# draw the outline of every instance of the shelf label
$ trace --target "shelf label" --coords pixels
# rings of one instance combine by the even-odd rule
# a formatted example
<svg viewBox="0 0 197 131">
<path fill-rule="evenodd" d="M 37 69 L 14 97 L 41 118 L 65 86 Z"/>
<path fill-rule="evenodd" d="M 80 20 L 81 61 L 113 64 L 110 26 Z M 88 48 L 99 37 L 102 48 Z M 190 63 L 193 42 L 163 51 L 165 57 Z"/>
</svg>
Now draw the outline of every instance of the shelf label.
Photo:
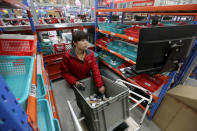
<svg viewBox="0 0 197 131">
<path fill-rule="evenodd" d="M 112 68 L 111 64 L 110 66 L 109 64 L 109 68 Z"/>
<path fill-rule="evenodd" d="M 116 34 L 112 32 L 111 35 L 115 35 Z"/>
<path fill-rule="evenodd" d="M 30 92 L 30 96 L 37 97 L 37 89 L 36 85 L 32 85 L 31 88 Z"/>
<path fill-rule="evenodd" d="M 54 105 L 52 109 L 53 109 L 53 112 L 56 112 L 55 107 Z"/>
<path fill-rule="evenodd" d="M 122 76 L 125 80 L 127 78 L 122 74 Z"/>
<path fill-rule="evenodd" d="M 125 61 L 129 61 L 131 60 L 125 57 Z"/>
<path fill-rule="evenodd" d="M 129 40 L 133 40 L 135 38 L 131 37 L 128 37 Z"/>
<path fill-rule="evenodd" d="M 114 51 L 110 50 L 108 51 L 111 53 L 116 53 Z"/>
</svg>

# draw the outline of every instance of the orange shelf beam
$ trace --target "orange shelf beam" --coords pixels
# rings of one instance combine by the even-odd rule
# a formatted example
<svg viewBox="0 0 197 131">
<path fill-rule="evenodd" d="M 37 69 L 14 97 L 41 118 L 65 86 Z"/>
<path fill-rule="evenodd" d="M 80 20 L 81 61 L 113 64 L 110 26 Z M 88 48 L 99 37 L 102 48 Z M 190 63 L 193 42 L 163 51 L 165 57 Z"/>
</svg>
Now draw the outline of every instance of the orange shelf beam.
<svg viewBox="0 0 197 131">
<path fill-rule="evenodd" d="M 139 39 L 129 36 L 121 34 L 114 33 L 109 31 L 102 30 L 97 28 L 96 31 L 99 32 L 107 34 L 121 38 L 128 40 L 132 42 L 137 43 L 139 42 Z"/>
<path fill-rule="evenodd" d="M 32 80 L 32 85 L 30 94 L 28 98 L 27 107 L 28 122 L 29 122 L 31 126 L 34 130 L 38 130 L 37 117 L 37 93 L 36 95 L 37 91 L 37 60 L 36 56 L 37 50 L 37 35 L 38 34 L 34 33 L 34 48 L 35 46 L 33 54 L 34 58 L 34 66 Z"/>
<path fill-rule="evenodd" d="M 151 15 L 162 15 L 175 16 L 197 16 L 197 13 L 151 13 Z"/>
<path fill-rule="evenodd" d="M 132 60 L 127 58 L 128 57 L 122 56 L 122 55 L 107 48 L 99 44 L 97 44 L 95 45 L 105 50 L 118 57 L 132 64 L 136 64 L 136 62 Z"/>
<path fill-rule="evenodd" d="M 197 13 L 196 10 L 197 12 L 197 4 L 189 4 L 185 5 L 179 5 L 163 6 L 158 6 L 144 7 L 140 7 L 126 8 L 110 9 L 99 9 L 95 11 L 97 12 L 126 12 L 143 13 L 163 13 L 161 12 L 170 13 Z"/>
<path fill-rule="evenodd" d="M 38 128 L 37 121 L 37 100 L 36 96 L 37 88 L 37 61 L 35 57 L 34 63 L 34 67 L 32 79 L 32 85 L 30 94 L 28 98 L 27 107 L 28 122 L 30 123 L 32 128 L 35 130 L 39 129 Z"/>
</svg>

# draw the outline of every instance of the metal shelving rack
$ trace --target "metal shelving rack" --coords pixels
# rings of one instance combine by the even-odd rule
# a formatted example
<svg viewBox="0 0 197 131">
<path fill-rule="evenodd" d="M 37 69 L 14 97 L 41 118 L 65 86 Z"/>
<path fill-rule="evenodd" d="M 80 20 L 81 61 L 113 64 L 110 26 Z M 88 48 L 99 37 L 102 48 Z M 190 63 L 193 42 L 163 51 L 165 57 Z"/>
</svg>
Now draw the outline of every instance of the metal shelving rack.
<svg viewBox="0 0 197 131">
<path fill-rule="evenodd" d="M 39 25 L 41 24 L 35 24 L 34 26 L 34 21 L 33 21 L 31 13 L 29 9 L 28 4 L 26 0 L 24 0 L 23 4 L 17 1 L 13 0 L 4 0 L 0 2 L 0 7 L 3 8 L 15 8 L 26 9 L 27 11 L 28 16 L 30 24 L 31 25 L 23 26 L 15 26 L 11 27 L 3 26 L 0 27 L 0 33 L 28 33 L 33 32 L 37 39 L 37 37 L 36 32 L 46 31 L 50 31 L 57 30 L 70 29 L 72 33 L 73 29 L 90 28 L 94 27 L 94 23 L 90 22 L 82 23 L 76 23 L 56 24 L 45 24 Z M 28 99 L 27 116 L 28 114 L 28 122 L 31 123 L 31 127 L 32 127 L 34 131 L 37 130 L 38 130 L 37 117 L 37 101 L 35 92 L 37 92 L 37 65 L 36 67 L 37 58 L 36 51 L 34 56 L 35 60 L 34 67 L 34 72 L 32 80 L 32 85 L 30 95 Z M 49 101 L 51 108 L 51 109 L 53 116 L 59 120 L 59 116 L 57 110 L 57 108 L 53 93 L 52 85 L 51 85 L 47 71 L 46 71 L 44 66 L 44 62 L 43 57 L 41 61 L 42 63 L 42 72 L 44 79 L 45 85 L 47 88 L 47 95 L 45 98 Z M 41 52 L 40 48 L 39 47 L 39 42 L 35 41 L 37 42 L 38 51 Z M 15 4 L 16 2 L 16 6 Z M 32 124 L 33 122 L 33 126 Z"/>
<path fill-rule="evenodd" d="M 39 130 L 37 126 L 37 111 L 36 113 L 37 108 L 36 92 L 37 92 L 36 88 L 36 84 L 37 80 L 35 76 L 36 71 L 37 73 L 36 66 L 36 55 L 37 39 L 35 31 L 35 29 L 33 21 L 31 17 L 31 12 L 30 14 L 29 8 L 26 1 L 23 2 L 27 4 L 26 5 L 16 0 L 4 0 L 0 1 L 0 8 L 11 8 L 24 9 L 27 11 L 31 25 L 31 27 L 35 37 L 34 42 L 35 49 L 34 52 L 33 56 L 35 61 L 34 66 L 34 73 L 32 79 L 32 83 L 30 95 L 28 99 L 28 101 L 27 112 L 23 111 L 23 110 L 17 102 L 15 97 L 10 92 L 4 92 L 4 94 L 3 94 L 5 98 L 11 98 L 6 100 L 7 105 L 1 105 L 1 109 L 2 107 L 6 107 L 3 109 L 5 110 L 3 114 L 5 115 L 1 120 L 2 122 L 2 119 L 6 120 L 10 120 L 11 124 L 11 125 L 5 121 L 5 124 L 8 124 L 4 127 L 0 127 L 4 130 L 9 130 L 10 128 L 14 128 L 10 130 L 22 130 L 20 131 L 32 130 L 36 131 Z M 1 26 L 0 29 L 0 33 L 3 33 L 4 30 Z M 17 113 L 15 114 L 20 114 L 22 111 L 22 115 L 14 115 L 13 112 Z M 12 113 L 10 113 L 10 108 L 12 109 Z M 1 85 L 5 87 L 6 87 L 6 84 Z M 1 83 L 4 83 L 3 79 L 2 81 L 1 79 Z M 5 103 L 5 99 L 4 101 L 0 101 Z M 14 101 L 13 99 L 15 99 L 15 103 L 14 105 Z M 34 91 L 33 89 L 34 87 Z"/>
<path fill-rule="evenodd" d="M 134 43 L 138 43 L 139 40 L 135 38 L 125 35 L 115 33 L 103 30 L 98 29 L 98 17 L 103 17 L 101 16 L 103 15 L 98 15 L 100 11 L 101 12 L 110 12 L 109 16 L 102 16 L 104 17 L 109 17 L 111 23 L 112 13 L 113 12 L 123 12 L 122 20 L 121 23 L 125 22 L 124 21 L 124 13 L 128 12 L 133 13 L 149 13 L 149 17 L 151 14 L 159 15 L 186 16 L 193 16 L 196 18 L 193 20 L 196 20 L 197 14 L 197 4 L 185 5 L 166 6 L 148 7 L 140 7 L 126 8 L 122 8 L 116 9 L 118 8 L 113 8 L 113 4 L 111 1 L 110 7 L 112 8 L 106 7 L 99 7 L 98 4 L 98 0 L 96 0 L 95 3 L 95 11 L 96 15 L 95 22 L 95 31 L 96 29 L 95 36 L 95 41 L 96 41 L 98 36 L 98 32 L 121 38 L 127 40 L 128 40 Z M 153 119 L 152 118 L 160 104 L 168 89 L 171 84 L 173 79 L 177 80 L 179 81 L 175 84 L 180 84 L 180 80 L 184 75 L 185 69 L 189 68 L 190 67 L 189 62 L 193 61 L 196 56 L 197 52 L 197 50 L 194 50 L 191 55 L 191 57 L 181 70 L 179 74 L 175 75 L 177 74 L 175 72 L 171 72 L 168 77 L 170 77 L 169 78 L 166 84 L 164 84 L 159 94 L 158 98 L 154 103 L 152 108 L 148 113 L 149 119 Z M 135 64 L 135 62 L 128 59 L 119 54 L 119 53 L 112 51 L 105 47 L 96 43 L 96 46 L 103 49 L 124 60 L 132 64 Z M 105 61 L 101 60 L 102 64 L 103 63 L 115 72 L 124 78 L 122 75 L 122 73 L 118 70 L 112 67 L 107 63 Z M 126 80 L 134 84 L 135 82 L 131 79 L 126 78 Z M 150 17 L 149 18 L 146 23 L 150 23 L 149 22 Z M 97 49 L 94 50 L 97 51 Z"/>
</svg>

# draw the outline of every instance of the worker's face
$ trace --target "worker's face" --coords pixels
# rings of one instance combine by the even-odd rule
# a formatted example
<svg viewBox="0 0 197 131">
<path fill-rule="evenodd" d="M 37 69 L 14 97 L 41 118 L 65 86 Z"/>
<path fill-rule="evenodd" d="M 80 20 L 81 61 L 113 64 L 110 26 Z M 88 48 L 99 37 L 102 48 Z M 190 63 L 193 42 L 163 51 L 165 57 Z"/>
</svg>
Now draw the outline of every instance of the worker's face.
<svg viewBox="0 0 197 131">
<path fill-rule="evenodd" d="M 75 43 L 76 48 L 80 49 L 81 50 L 86 50 L 87 48 L 88 43 L 87 39 L 84 39 Z"/>
</svg>

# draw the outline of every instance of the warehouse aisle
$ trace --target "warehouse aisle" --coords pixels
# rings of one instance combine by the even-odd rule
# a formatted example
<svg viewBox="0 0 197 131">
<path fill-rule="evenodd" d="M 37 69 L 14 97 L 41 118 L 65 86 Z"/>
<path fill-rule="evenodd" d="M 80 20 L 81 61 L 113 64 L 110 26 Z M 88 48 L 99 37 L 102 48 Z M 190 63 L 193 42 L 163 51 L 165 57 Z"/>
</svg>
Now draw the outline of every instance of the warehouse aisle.
<svg viewBox="0 0 197 131">
<path fill-rule="evenodd" d="M 70 100 L 73 108 L 75 109 L 73 110 L 78 110 L 75 108 L 78 108 L 76 104 L 74 92 L 73 91 L 65 81 L 66 80 L 58 80 L 54 82 L 53 83 L 54 93 L 57 106 L 59 114 L 62 127 L 62 131 L 75 131 L 74 124 L 72 118 L 67 102 L 67 100 Z"/>
<path fill-rule="evenodd" d="M 65 81 L 66 80 L 60 79 L 62 80 L 58 80 L 54 82 L 53 81 L 53 86 L 55 98 L 57 104 L 58 110 L 63 131 L 75 131 L 74 125 L 73 122 L 68 105 L 66 101 L 69 100 L 70 100 L 73 108 L 75 112 L 79 119 L 80 117 L 80 110 L 76 104 L 75 96 L 73 91 Z M 140 131 L 161 131 L 153 122 L 148 120 L 149 119 L 145 119 L 145 120 Z M 140 110 L 134 110 L 131 115 L 135 120 L 139 120 L 142 114 Z"/>
</svg>

